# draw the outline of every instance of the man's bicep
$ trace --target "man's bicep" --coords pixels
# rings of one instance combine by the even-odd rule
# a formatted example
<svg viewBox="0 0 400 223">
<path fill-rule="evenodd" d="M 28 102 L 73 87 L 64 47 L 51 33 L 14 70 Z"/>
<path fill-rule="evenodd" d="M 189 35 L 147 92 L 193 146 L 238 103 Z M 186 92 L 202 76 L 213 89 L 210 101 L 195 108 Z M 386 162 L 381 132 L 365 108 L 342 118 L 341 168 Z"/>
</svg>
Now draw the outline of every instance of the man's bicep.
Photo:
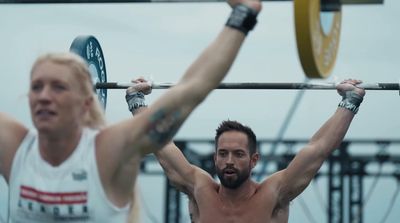
<svg viewBox="0 0 400 223">
<path fill-rule="evenodd" d="M 187 173 L 185 173 L 171 172 L 166 171 L 166 174 L 170 182 L 175 188 L 184 193 L 190 197 L 194 197 L 194 190 L 196 186 L 196 175 L 199 176 L 197 167 L 195 166 L 191 166 L 191 167 Z M 193 172 L 188 172 L 191 171 Z"/>
<path fill-rule="evenodd" d="M 290 201 L 292 200 L 304 191 L 318 171 L 323 162 L 323 158 L 311 147 L 307 147 L 302 149 L 289 164 L 287 168 L 282 171 L 282 186 L 280 192 L 285 197 Z"/>
<path fill-rule="evenodd" d="M 184 187 L 188 189 L 192 188 L 195 181 L 196 172 L 198 172 L 199 168 L 189 163 L 188 161 L 181 151 L 174 143 L 170 142 L 161 150 L 156 152 L 156 156 L 170 181 L 177 187 Z"/>
</svg>

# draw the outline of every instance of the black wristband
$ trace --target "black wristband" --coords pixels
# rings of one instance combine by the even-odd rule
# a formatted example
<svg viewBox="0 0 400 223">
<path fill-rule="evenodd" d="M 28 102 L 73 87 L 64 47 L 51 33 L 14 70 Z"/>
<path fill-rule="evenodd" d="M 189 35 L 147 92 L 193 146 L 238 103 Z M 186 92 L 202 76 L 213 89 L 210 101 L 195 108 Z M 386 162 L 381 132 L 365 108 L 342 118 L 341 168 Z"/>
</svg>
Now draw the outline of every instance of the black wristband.
<svg viewBox="0 0 400 223">
<path fill-rule="evenodd" d="M 129 111 L 132 111 L 130 112 L 135 113 L 137 109 L 142 108 L 140 107 L 144 107 L 148 106 L 145 103 L 145 97 L 143 93 L 141 92 L 133 92 L 135 93 L 126 94 L 125 98 L 128 105 Z"/>
<path fill-rule="evenodd" d="M 353 91 L 349 91 L 347 92 L 346 92 L 338 106 L 339 107 L 345 108 L 351 111 L 355 114 L 357 114 L 359 107 L 363 100 L 363 96 L 361 96 Z"/>
<path fill-rule="evenodd" d="M 239 30 L 245 34 L 246 36 L 249 31 L 253 29 L 257 22 L 257 17 L 258 13 L 253 9 L 243 4 L 237 4 L 233 9 L 231 14 L 226 23 L 226 26 L 228 26 Z"/>
</svg>

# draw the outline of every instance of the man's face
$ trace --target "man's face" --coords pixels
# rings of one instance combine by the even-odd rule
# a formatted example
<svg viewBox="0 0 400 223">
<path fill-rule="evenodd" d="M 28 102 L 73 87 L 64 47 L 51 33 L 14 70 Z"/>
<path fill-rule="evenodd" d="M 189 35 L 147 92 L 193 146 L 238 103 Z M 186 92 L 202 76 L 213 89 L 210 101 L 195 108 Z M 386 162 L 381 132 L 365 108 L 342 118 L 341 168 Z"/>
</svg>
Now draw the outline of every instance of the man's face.
<svg viewBox="0 0 400 223">
<path fill-rule="evenodd" d="M 247 135 L 241 132 L 237 131 L 229 131 L 223 133 L 219 138 L 217 144 L 217 148 L 216 153 L 214 157 L 216 169 L 217 174 L 220 180 L 222 185 L 228 188 L 233 189 L 237 188 L 242 185 L 245 181 L 249 179 L 251 173 L 251 169 L 255 166 L 258 156 L 257 154 L 253 154 L 253 156 L 250 156 L 248 145 L 248 140 Z"/>
<path fill-rule="evenodd" d="M 51 62 L 45 61 L 36 67 L 32 74 L 29 94 L 29 98 L 32 120 L 36 128 L 40 131 L 50 132 L 60 130 L 69 126 L 75 126 L 80 124 L 85 111 L 85 100 L 80 91 L 78 82 L 66 65 L 55 64 Z"/>
</svg>

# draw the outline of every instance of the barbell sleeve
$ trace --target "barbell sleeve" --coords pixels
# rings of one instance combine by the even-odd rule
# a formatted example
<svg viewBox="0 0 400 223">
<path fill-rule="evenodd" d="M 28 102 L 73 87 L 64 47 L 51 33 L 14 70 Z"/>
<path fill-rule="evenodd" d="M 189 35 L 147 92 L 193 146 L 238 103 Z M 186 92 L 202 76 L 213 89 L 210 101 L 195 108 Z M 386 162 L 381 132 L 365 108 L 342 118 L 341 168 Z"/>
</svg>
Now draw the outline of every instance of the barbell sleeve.
<svg viewBox="0 0 400 223">
<path fill-rule="evenodd" d="M 240 83 L 222 83 L 215 89 L 264 89 L 269 90 L 267 89 L 275 90 L 273 89 L 290 90 L 329 90 L 336 89 L 336 83 L 273 83 L 269 83 L 244 82 Z M 363 83 L 357 86 L 367 90 L 400 90 L 400 86 L 399 83 L 374 83 L 370 84 L 366 83 Z M 95 86 L 96 89 L 126 89 L 130 87 L 136 85 L 133 83 L 103 82 L 105 83 L 96 83 Z M 174 86 L 174 83 L 153 83 L 152 86 L 153 89 L 166 89 Z"/>
</svg>

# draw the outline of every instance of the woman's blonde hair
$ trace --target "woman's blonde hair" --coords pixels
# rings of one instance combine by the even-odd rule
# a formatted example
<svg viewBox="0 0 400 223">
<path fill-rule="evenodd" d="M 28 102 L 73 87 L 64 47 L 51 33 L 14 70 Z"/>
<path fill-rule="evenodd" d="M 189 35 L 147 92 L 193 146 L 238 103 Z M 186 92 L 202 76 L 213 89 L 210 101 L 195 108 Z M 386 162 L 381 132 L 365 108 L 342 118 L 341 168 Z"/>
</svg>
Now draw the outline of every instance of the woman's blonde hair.
<svg viewBox="0 0 400 223">
<path fill-rule="evenodd" d="M 92 97 L 92 101 L 91 106 L 83 119 L 84 125 L 90 128 L 97 129 L 102 128 L 105 124 L 105 118 L 104 111 L 93 88 L 94 85 L 86 61 L 78 55 L 70 52 L 66 52 L 64 53 L 51 53 L 40 56 L 35 62 L 31 70 L 31 75 L 39 64 L 48 61 L 53 63 L 67 66 L 72 72 L 78 81 L 80 90 L 83 96 L 88 97 Z"/>
</svg>

